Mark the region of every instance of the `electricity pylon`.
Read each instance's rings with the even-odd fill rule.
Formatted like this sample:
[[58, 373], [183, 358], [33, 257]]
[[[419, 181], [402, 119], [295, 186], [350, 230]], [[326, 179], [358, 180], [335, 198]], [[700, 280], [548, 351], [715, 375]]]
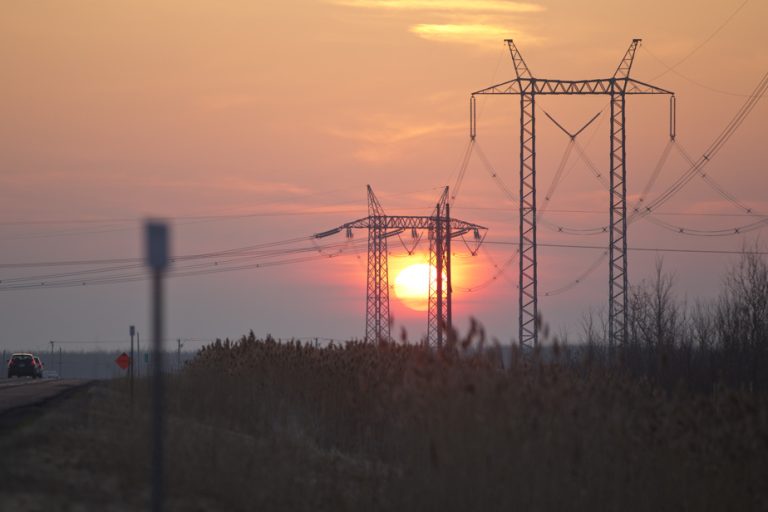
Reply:
[[535, 102], [538, 95], [610, 95], [611, 124], [610, 149], [610, 226], [609, 265], [609, 344], [623, 346], [627, 332], [626, 316], [628, 296], [627, 259], [625, 98], [628, 94], [670, 94], [670, 135], [674, 138], [674, 92], [629, 78], [636, 50], [641, 40], [634, 38], [612, 78], [585, 80], [562, 80], [534, 78], [512, 39], [507, 41], [517, 78], [471, 93], [470, 135], [474, 140], [476, 132], [475, 96], [489, 94], [520, 95], [520, 151], [519, 288], [519, 343], [524, 352], [538, 345], [537, 249], [536, 232], [536, 135]]
[[488, 228], [449, 217], [448, 188], [446, 187], [431, 216], [387, 216], [369, 185], [367, 189], [369, 213], [367, 217], [346, 223], [336, 228], [314, 235], [315, 238], [323, 238], [344, 231], [350, 239], [354, 229], [367, 229], [368, 234], [367, 290], [366, 301], [366, 342], [391, 341], [390, 330], [391, 320], [389, 302], [387, 240], [408, 230], [415, 236], [418, 231], [427, 231], [430, 239], [430, 264], [435, 266], [430, 271], [427, 341], [430, 345], [439, 347], [443, 345], [446, 328], [450, 331], [452, 324], [450, 254], [450, 239], [472, 233], [477, 244], [473, 254], [478, 250], [483, 238], [480, 233]]
[[386, 216], [370, 185], [367, 186], [369, 219], [368, 232], [367, 287], [366, 314], [366, 341], [390, 340], [390, 322], [387, 243], [388, 238]]
[[428, 328], [427, 337], [430, 343], [435, 343], [439, 348], [443, 345], [445, 327], [452, 326], [450, 315], [452, 298], [449, 275], [451, 266], [450, 251], [450, 220], [448, 212], [448, 187], [446, 187], [436, 206], [429, 235], [429, 282], [428, 305]]

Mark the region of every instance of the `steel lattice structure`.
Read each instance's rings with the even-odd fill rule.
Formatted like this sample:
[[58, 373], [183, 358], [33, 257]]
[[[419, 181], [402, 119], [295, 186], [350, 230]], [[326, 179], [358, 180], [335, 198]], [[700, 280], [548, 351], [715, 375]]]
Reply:
[[[389, 303], [388, 258], [387, 240], [409, 230], [414, 234], [419, 231], [428, 231], [430, 245], [430, 272], [427, 340], [430, 345], [439, 347], [443, 345], [446, 330], [450, 331], [452, 325], [451, 294], [450, 239], [472, 233], [479, 246], [485, 227], [450, 217], [448, 201], [448, 188], [446, 187], [432, 215], [428, 216], [392, 216], [385, 213], [369, 185], [368, 188], [369, 216], [349, 222], [331, 230], [316, 234], [314, 238], [323, 238], [344, 231], [350, 238], [354, 229], [366, 229], [368, 233], [367, 287], [366, 304], [366, 341], [391, 341], [390, 328], [391, 320]], [[445, 282], [437, 277], [445, 274]]]
[[538, 344], [537, 256], [536, 227], [536, 150], [535, 101], [537, 95], [609, 95], [611, 101], [610, 170], [609, 321], [609, 344], [623, 345], [627, 332], [626, 316], [628, 295], [627, 262], [626, 169], [625, 96], [637, 94], [670, 94], [670, 134], [674, 139], [674, 93], [629, 77], [636, 50], [641, 40], [634, 38], [612, 78], [585, 80], [559, 80], [534, 78], [512, 39], [507, 41], [517, 78], [471, 93], [470, 134], [474, 140], [476, 133], [475, 95], [520, 95], [520, 218], [519, 247], [520, 253], [519, 276], [519, 342], [522, 350], [529, 350]]
[[427, 338], [431, 344], [435, 344], [440, 348], [443, 344], [445, 328], [452, 325], [448, 314], [452, 300], [449, 279], [442, 278], [446, 273], [446, 268], [450, 273], [450, 219], [447, 213], [448, 203], [448, 189], [447, 186], [436, 206], [429, 230], [429, 260], [430, 266], [428, 302], [428, 327]]
[[369, 185], [368, 187], [368, 205], [370, 222], [368, 228], [367, 290], [366, 311], [366, 341], [390, 340], [390, 323], [387, 242], [387, 223], [384, 211]]

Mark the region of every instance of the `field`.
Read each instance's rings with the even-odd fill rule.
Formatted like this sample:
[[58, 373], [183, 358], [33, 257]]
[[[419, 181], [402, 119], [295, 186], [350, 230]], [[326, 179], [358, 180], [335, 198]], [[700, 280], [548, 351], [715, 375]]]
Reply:
[[[659, 265], [656, 279], [632, 287], [626, 343], [616, 348], [606, 345], [605, 322], [593, 316], [585, 317], [583, 341], [569, 348], [556, 339], [544, 339], [546, 349], [523, 355], [513, 348], [506, 358], [497, 344], [487, 345], [482, 327], [475, 322], [464, 337], [450, 331], [447, 344], [439, 350], [410, 342], [349, 343], [322, 347], [249, 334], [236, 341], [220, 340], [202, 349], [180, 372], [167, 375], [167, 495], [171, 510], [442, 510], [768, 510], [768, 264], [754, 253], [748, 253], [725, 275], [723, 292], [715, 301], [688, 306], [675, 300], [671, 279]], [[150, 449], [150, 381], [138, 379], [133, 401], [125, 379], [102, 382], [26, 425], [7, 427], [1, 421], [0, 510], [146, 510], [149, 497]]]
[[[528, 359], [513, 353], [512, 367], [501, 369], [498, 348], [483, 348], [479, 329], [438, 352], [412, 345], [351, 343], [323, 348], [246, 336], [235, 342], [218, 342], [204, 349], [183, 373], [168, 377], [168, 490], [171, 510], [759, 510], [768, 508], [768, 401], [763, 393], [722, 386], [704, 394], [679, 386], [671, 390], [617, 368], [574, 357], [571, 350], [556, 347], [546, 358]], [[149, 450], [148, 383], [141, 381], [132, 407], [125, 381], [98, 385], [34, 423], [2, 437], [4, 459], [0, 479], [4, 509], [34, 510], [56, 502], [58, 509], [145, 510], [148, 498]]]

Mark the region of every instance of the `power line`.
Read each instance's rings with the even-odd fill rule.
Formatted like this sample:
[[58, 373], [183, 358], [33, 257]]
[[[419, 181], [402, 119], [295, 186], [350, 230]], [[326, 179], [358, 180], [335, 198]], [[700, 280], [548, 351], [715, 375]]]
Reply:
[[593, 263], [575, 279], [564, 285], [548, 291], [544, 291], [543, 294], [546, 297], [558, 295], [571, 290], [580, 284], [589, 276], [598, 269], [601, 264], [609, 255], [608, 251], [604, 251]]
[[[101, 265], [135, 263], [133, 264], [143, 265], [143, 259], [139, 258], [113, 258], [109, 259], [65, 260], [21, 263], [23, 262], [9, 263], [0, 263], [0, 268], [20, 268], [43, 267], [68, 266]], [[238, 247], [223, 250], [176, 256], [171, 258], [172, 262], [214, 257], [235, 254], [302, 242], [311, 240], [312, 236], [304, 236], [295, 238]]]
[[[327, 206], [337, 206], [341, 204], [352, 204], [357, 201], [345, 201], [331, 205], [322, 205], [300, 210], [280, 210], [233, 214], [193, 215], [186, 215], [168, 216], [164, 218], [184, 226], [196, 225], [213, 222], [259, 218], [299, 216], [307, 216], [330, 215], [357, 213], [363, 214], [360, 208], [340, 208], [328, 209]], [[0, 221], [0, 226], [53, 225], [104, 224], [111, 224], [140, 223], [144, 218], [134, 217], [118, 217], [114, 218], [86, 219], [13, 220], [9, 221]], [[114, 233], [135, 230], [135, 226], [109, 227], [95, 228], [24, 234], [2, 237], [3, 241], [25, 240], [32, 239]], [[422, 210], [424, 207], [399, 207], [403, 210]], [[327, 194], [331, 192], [319, 192], [313, 195]], [[440, 187], [432, 187], [426, 190], [433, 190]], [[385, 197], [389, 194], [381, 194]]]
[[740, 225], [735, 227], [731, 227], [719, 229], [700, 229], [688, 227], [684, 227], [666, 222], [660, 219], [655, 218], [651, 216], [647, 216], [643, 219], [676, 234], [707, 237], [713, 237], [732, 236], [747, 233], [764, 228], [768, 225], [768, 218], [763, 217], [751, 223]]
[[[296, 247], [235, 256], [228, 259], [201, 262], [175, 266], [169, 273], [169, 277], [182, 277], [206, 275], [230, 271], [261, 268], [298, 263], [335, 257], [347, 251], [360, 249], [366, 245], [366, 240], [350, 241], [352, 240], [315, 246]], [[147, 278], [141, 264], [120, 267], [88, 269], [76, 272], [19, 277], [7, 279], [0, 286], [0, 291], [8, 291], [26, 289], [59, 288], [100, 284], [111, 284], [141, 281]], [[237, 254], [230, 251], [220, 251], [212, 254]], [[258, 263], [246, 263], [257, 259], [268, 259]], [[103, 276], [93, 276], [102, 273], [108, 273]], [[334, 253], [323, 252], [335, 249]], [[45, 281], [39, 281], [44, 277]]]
[[[298, 209], [279, 209], [240, 213], [222, 214], [194, 214], [161, 216], [167, 221], [202, 221], [233, 220], [257, 217], [305, 216], [311, 216], [329, 214], [346, 214], [366, 211], [360, 207], [348, 208], [337, 208], [341, 205], [348, 205], [357, 204], [359, 200], [348, 200], [329, 204], [319, 204], [308, 208]], [[141, 223], [145, 217], [133, 216], [120, 217], [56, 219], [18, 220], [0, 220], [0, 226], [29, 225], [60, 225]], [[405, 193], [381, 193], [382, 197], [401, 197], [406, 194], [433, 191], [443, 187], [430, 187], [426, 189], [412, 190]], [[327, 196], [340, 191], [347, 191], [352, 188], [319, 191], [309, 195], [310, 197]], [[276, 202], [261, 205], [268, 207], [279, 206], [283, 204], [295, 204], [295, 200], [287, 200], [282, 203]], [[399, 209], [423, 209], [423, 207], [403, 208]]]
[[[663, 247], [627, 247], [627, 251], [648, 252], [662, 252], [679, 253], [702, 254], [711, 254], [736, 255], [745, 254], [768, 255], [768, 251], [758, 251], [716, 250], [675, 248]], [[539, 246], [556, 248], [579, 249], [605, 250], [605, 246], [593, 245], [567, 244], [548, 243], [538, 243]], [[483, 243], [493, 245], [506, 245], [517, 246], [519, 242], [509, 241], [497, 241], [487, 240]]]
[[[123, 344], [129, 343], [131, 339], [127, 338], [126, 339], [114, 340], [50, 340], [49, 343], [52, 342], [56, 344], [73, 345], [82, 345]], [[213, 342], [216, 340], [212, 338], [193, 338], [181, 337], [182, 341], [197, 342]], [[175, 342], [178, 338], [170, 338], [161, 340], [164, 342]]]
[[[584, 282], [584, 280], [596, 271], [608, 255], [604, 247], [600, 246], [575, 245], [570, 244], [539, 243], [538, 245], [548, 247], [581, 249], [602, 250], [602, 254], [597, 258], [579, 275], [565, 284], [553, 289], [543, 291], [542, 295], [546, 297], [556, 296], [571, 290]], [[469, 293], [475, 292], [494, 284], [502, 276], [506, 277], [506, 272], [519, 253], [519, 249], [501, 267], [491, 260], [492, 266], [497, 270], [491, 277], [480, 283], [471, 287], [457, 287], [457, 289]], [[740, 251], [679, 249], [675, 248], [648, 248], [635, 247], [627, 249], [633, 251], [656, 252], [701, 253], [708, 254], [744, 254]], [[492, 245], [507, 245], [518, 246], [518, 242], [496, 241], [485, 241]], [[747, 251], [752, 254], [768, 255], [768, 252]], [[518, 287], [514, 282], [512, 285]], [[487, 252], [483, 253], [488, 256]]]
[[[703, 162], [694, 162], [677, 140], [671, 139], [663, 151], [628, 220], [630, 224], [639, 219], [644, 219], [663, 228], [676, 233], [697, 236], [731, 236], [761, 229], [767, 225], [766, 217], [759, 215], [728, 192], [703, 171], [703, 166], [708, 163], [715, 151], [719, 150], [755, 106], [757, 98], [745, 104], [736, 116], [716, 140], [710, 148], [717, 148], [706, 153]], [[655, 219], [650, 218], [653, 206], [640, 207], [658, 177], [673, 147], [686, 159], [690, 166], [682, 177], [686, 180], [682, 184], [679, 179], [660, 195], [664, 196], [672, 188], [679, 190], [697, 174], [719, 195], [750, 216], [759, 218], [758, 220], [734, 227], [712, 230], [708, 230], [686, 227]], [[576, 138], [572, 135], [545, 199], [544, 208], [548, 205], [561, 178], [562, 171], [573, 146], [577, 148], [580, 157], [587, 165], [604, 188], [608, 188], [600, 172], [588, 157]], [[581, 228], [554, 223], [542, 217], [538, 221], [555, 232], [573, 235], [596, 235], [608, 232], [608, 225]], [[505, 183], [478, 144], [477, 150], [488, 173], [503, 193], [515, 204], [516, 199], [513, 193]], [[551, 116], [545, 113], [562, 131], [562, 126]], [[760, 95], [766, 90], [764, 86]], [[760, 83], [756, 90], [760, 90]]]
[[678, 192], [713, 159], [740, 126], [762, 97], [768, 87], [768, 72], [766, 72], [756, 86], [753, 93], [745, 102], [726, 126], [693, 165], [670, 186], [650, 202], [646, 203], [646, 207], [639, 214], [633, 215], [630, 219], [639, 215], [646, 215], [669, 200]]
[[[192, 215], [181, 215], [169, 216], [164, 218], [171, 221], [178, 220], [208, 221], [240, 219], [258, 217], [295, 216], [330, 214], [343, 214], [359, 212], [361, 208], [335, 209], [331, 210], [319, 207], [312, 209], [281, 211], [267, 211], [236, 214]], [[144, 219], [140, 217], [118, 217], [116, 218], [72, 219], [17, 220], [11, 221], [0, 221], [0, 226], [27, 225], [58, 225], [95, 224], [122, 223], [138, 223]]]
[[[737, 213], [715, 212], [686, 212], [664, 211], [656, 211], [652, 213], [656, 216], [687, 216], [718, 217], [768, 217], [768, 215], [759, 213]], [[545, 211], [549, 214], [563, 213], [561, 214], [585, 214], [604, 215], [606, 210], [569, 209], [555, 209], [549, 208]], [[516, 210], [512, 208], [497, 207], [463, 206], [460, 208], [468, 210], [513, 212]]]
[[648, 54], [662, 65], [666, 69], [651, 80], [655, 80], [671, 72], [684, 79], [702, 88], [725, 95], [745, 97], [747, 95], [735, 93], [714, 88], [701, 83], [677, 71], [676, 68], [696, 53], [711, 40], [730, 23], [735, 16], [746, 6], [749, 0], [744, 0], [719, 26], [697, 45], [688, 52], [687, 54], [672, 65], [668, 65], [644, 46], [640, 47]]

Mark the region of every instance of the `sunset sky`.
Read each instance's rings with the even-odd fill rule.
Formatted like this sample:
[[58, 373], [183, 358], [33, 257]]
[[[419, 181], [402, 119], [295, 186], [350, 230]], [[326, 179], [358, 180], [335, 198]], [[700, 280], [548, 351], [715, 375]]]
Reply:
[[[0, 287], [17, 277], [69, 272], [65, 269], [8, 267], [14, 263], [135, 258], [142, 256], [141, 219], [152, 216], [171, 219], [174, 255], [204, 253], [305, 237], [366, 215], [366, 183], [372, 186], [388, 214], [429, 214], [445, 185], [454, 187], [468, 140], [469, 93], [515, 76], [504, 38], [513, 38], [535, 77], [569, 79], [610, 78], [633, 37], [643, 38], [631, 75], [677, 93], [677, 141], [696, 160], [725, 128], [768, 69], [768, 3], [762, 0], [610, 2], [606, 0], [518, 2], [496, 0], [92, 1], [10, 1], [0, 17], [0, 64], [3, 70], [0, 154]], [[347, 339], [364, 335], [366, 233], [358, 232], [340, 255], [301, 263], [168, 280], [167, 338], [190, 339], [190, 349], [206, 339], [237, 336], [251, 329], [262, 336]], [[489, 227], [487, 242], [476, 257], [456, 242], [454, 308], [459, 328], [465, 329], [470, 315], [480, 319], [490, 335], [506, 343], [517, 333], [516, 263], [501, 275], [493, 269], [511, 258], [517, 238], [517, 212], [500, 187], [518, 190], [518, 98], [497, 96], [478, 98], [478, 144], [503, 181], [495, 182], [474, 152], [451, 213], [459, 218]], [[47, 349], [49, 340], [70, 341], [66, 349], [123, 348], [130, 324], [149, 334], [147, 281], [56, 289], [0, 290], [0, 349]], [[573, 236], [539, 225], [540, 310], [554, 332], [577, 338], [583, 313], [607, 309], [607, 262], [562, 295], [543, 295], [571, 283], [600, 256], [601, 250], [554, 247], [550, 245], [607, 246], [607, 235]], [[572, 132], [603, 111], [578, 139], [597, 168], [608, 173], [607, 97], [548, 97], [538, 99], [538, 182], [540, 206], [569, 141], [543, 114], [544, 109]], [[707, 175], [742, 204], [767, 216], [768, 105], [762, 100], [706, 169]], [[631, 206], [645, 187], [668, 140], [667, 98], [634, 96], [627, 99], [628, 198]], [[633, 251], [628, 258], [631, 283], [650, 277], [658, 256], [675, 276], [677, 295], [690, 301], [715, 297], [725, 270], [738, 256], [721, 254]], [[574, 150], [545, 217], [554, 226], [595, 227], [608, 223], [608, 195]], [[653, 217], [669, 224], [703, 230], [725, 229], [765, 218], [746, 215], [698, 176]], [[643, 219], [630, 227], [629, 247], [733, 251], [758, 239], [767, 250], [765, 229], [730, 237], [686, 237]], [[396, 333], [404, 326], [413, 340], [426, 332], [426, 318], [392, 296]], [[662, 191], [690, 166], [674, 149], [647, 197]], [[426, 240], [410, 258], [396, 238], [390, 240], [391, 285], [398, 270], [423, 260]], [[346, 241], [342, 232], [322, 243]]]

